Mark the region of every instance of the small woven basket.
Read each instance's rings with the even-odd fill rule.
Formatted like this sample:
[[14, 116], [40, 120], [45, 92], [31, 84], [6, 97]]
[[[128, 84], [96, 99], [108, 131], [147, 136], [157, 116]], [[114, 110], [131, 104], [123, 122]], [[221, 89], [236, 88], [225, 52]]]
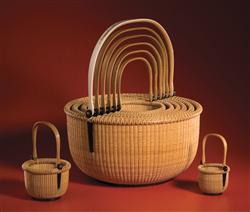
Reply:
[[[133, 185], [157, 183], [173, 178], [189, 167], [195, 156], [198, 144], [200, 115], [202, 111], [201, 104], [189, 99], [175, 96], [173, 83], [174, 71], [174, 58], [172, 45], [167, 33], [159, 23], [149, 19], [135, 19], [116, 23], [106, 30], [97, 43], [94, 50], [90, 61], [88, 77], [88, 97], [73, 100], [67, 103], [64, 110], [67, 116], [67, 125], [69, 148], [74, 161], [84, 173], [99, 180], [117, 184], [126, 184]], [[121, 94], [121, 79], [126, 66], [137, 59], [144, 62], [148, 68], [149, 82], [149, 94]]]
[[[202, 192], [210, 194], [219, 194], [224, 192], [227, 188], [228, 187], [229, 175], [230, 168], [226, 165], [227, 145], [225, 138], [218, 134], [212, 133], [207, 135], [206, 135], [203, 140], [203, 145], [202, 152], [203, 150], [202, 157], [202, 164], [198, 166], [199, 174], [200, 172], [199, 177], [198, 183], [199, 181], [199, 186]], [[205, 149], [207, 138], [211, 136], [214, 136], [218, 138], [222, 141], [224, 148], [224, 156], [223, 163], [206, 163], [205, 153]]]
[[[63, 195], [67, 191], [69, 178], [69, 171], [72, 165], [68, 161], [60, 159], [60, 136], [58, 131], [56, 127], [52, 124], [48, 122], [41, 121], [35, 123], [33, 127], [32, 135], [33, 141], [33, 159], [27, 161], [22, 164], [22, 168], [24, 171], [24, 176], [25, 186], [27, 191], [29, 195], [36, 199], [54, 199], [59, 197]], [[56, 158], [38, 158], [37, 155], [37, 145], [36, 147], [37, 130], [40, 125], [44, 125], [50, 128], [53, 132], [55, 137], [56, 145]]]

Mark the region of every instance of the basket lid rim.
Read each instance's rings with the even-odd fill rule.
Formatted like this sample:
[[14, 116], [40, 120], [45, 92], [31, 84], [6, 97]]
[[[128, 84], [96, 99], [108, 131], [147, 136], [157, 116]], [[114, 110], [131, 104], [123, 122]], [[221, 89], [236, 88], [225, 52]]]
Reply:
[[46, 164], [55, 164], [56, 166], [56, 158], [38, 158], [37, 161], [31, 159], [26, 161], [22, 164], [22, 169], [25, 171], [29, 172], [33, 174], [55, 174], [65, 172], [71, 169], [71, 164], [69, 161], [62, 159], [60, 159], [60, 163], [64, 163], [62, 164], [64, 165], [62, 169], [59, 169], [55, 166], [54, 168], [46, 170], [36, 170], [33, 168], [32, 167], [33, 165]]
[[[228, 165], [220, 163], [204, 163], [206, 164], [201, 164], [198, 166], [198, 170], [202, 173], [211, 174], [221, 174], [228, 173], [230, 171], [230, 167]], [[212, 169], [214, 170], [212, 170], [209, 168], [214, 167], [220, 168], [217, 170]], [[226, 169], [222, 169], [225, 167], [226, 167]]]

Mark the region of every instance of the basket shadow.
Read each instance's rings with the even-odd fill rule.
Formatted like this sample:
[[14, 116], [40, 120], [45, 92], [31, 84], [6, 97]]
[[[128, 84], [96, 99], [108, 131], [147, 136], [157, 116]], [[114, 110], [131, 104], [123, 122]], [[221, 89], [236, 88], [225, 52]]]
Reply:
[[13, 198], [25, 200], [31, 200], [31, 199], [28, 195], [25, 189], [24, 182], [20, 180], [12, 179], [1, 179], [0, 184], [0, 193], [1, 195], [5, 195]]
[[107, 184], [102, 182], [101, 182], [94, 179], [86, 175], [79, 170], [73, 166], [72, 165], [72, 169], [70, 175], [70, 181], [81, 184], [96, 186], [104, 186]]
[[197, 181], [188, 180], [184, 180], [174, 179], [174, 181], [173, 182], [175, 187], [188, 191], [194, 193], [202, 195], [202, 193], [199, 189]]
[[168, 179], [170, 180], [155, 183], [149, 184], [141, 184], [136, 185], [130, 184], [117, 184], [101, 181], [88, 176], [87, 175], [83, 173], [75, 167], [73, 165], [72, 170], [72, 171], [70, 174], [70, 181], [81, 184], [89, 185], [94, 186], [100, 186], [107, 187], [120, 188], [125, 187], [123, 188], [130, 187], [140, 187], [153, 186], [157, 186], [168, 182], [174, 180], [172, 179]]

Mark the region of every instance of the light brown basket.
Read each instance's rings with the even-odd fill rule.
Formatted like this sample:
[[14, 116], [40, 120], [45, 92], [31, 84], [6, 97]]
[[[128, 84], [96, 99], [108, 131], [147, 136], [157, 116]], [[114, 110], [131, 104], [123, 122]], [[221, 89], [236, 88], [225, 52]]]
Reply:
[[[226, 165], [227, 145], [225, 138], [218, 134], [213, 133], [206, 135], [203, 140], [202, 157], [202, 164], [198, 166], [198, 169], [200, 173], [199, 176], [199, 181], [198, 179], [200, 189], [205, 193], [212, 194], [219, 194], [224, 192], [227, 188], [228, 187], [229, 175], [230, 168]], [[220, 141], [222, 141], [224, 148], [224, 154], [223, 163], [206, 163], [205, 153], [205, 149], [207, 138], [212, 136], [216, 136], [215, 137], [219, 138]]]
[[[60, 159], [60, 136], [58, 131], [54, 125], [48, 122], [41, 121], [35, 123], [33, 127], [32, 135], [33, 141], [33, 159], [27, 161], [23, 163], [22, 168], [24, 170], [24, 174], [25, 186], [28, 194], [34, 198], [39, 199], [53, 199], [61, 196], [67, 191], [69, 178], [69, 171], [72, 165], [68, 161]], [[44, 125], [50, 128], [53, 132], [55, 137], [56, 143], [56, 158], [37, 158], [37, 147], [36, 142], [37, 134], [37, 130], [40, 125]]]
[[[199, 124], [202, 108], [200, 104], [192, 100], [174, 95], [173, 78], [174, 58], [172, 44], [166, 32], [160, 24], [150, 19], [136, 19], [117, 23], [110, 27], [100, 38], [93, 52], [90, 62], [88, 80], [89, 96], [71, 101], [65, 105], [65, 112], [67, 116], [67, 126], [70, 151], [74, 161], [84, 173], [94, 178], [111, 183], [136, 185], [141, 184], [150, 184], [165, 181], [176, 176], [189, 167], [195, 156], [197, 150], [199, 134]], [[141, 60], [147, 64], [149, 76], [149, 94], [121, 94], [121, 84], [122, 74], [127, 64], [136, 60]]]

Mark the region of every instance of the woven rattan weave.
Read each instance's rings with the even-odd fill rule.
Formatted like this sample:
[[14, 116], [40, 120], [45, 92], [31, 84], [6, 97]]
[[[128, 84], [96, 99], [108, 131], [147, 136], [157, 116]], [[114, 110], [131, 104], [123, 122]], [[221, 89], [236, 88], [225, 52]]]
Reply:
[[[34, 198], [39, 199], [53, 199], [61, 196], [67, 191], [69, 178], [69, 171], [72, 165], [68, 161], [60, 159], [60, 136], [58, 131], [54, 125], [48, 122], [41, 121], [35, 123], [33, 127], [33, 159], [27, 161], [23, 163], [22, 167], [24, 171], [24, 175], [25, 185], [28, 194]], [[44, 125], [50, 128], [53, 132], [55, 137], [56, 143], [56, 148], [57, 154], [56, 158], [37, 158], [37, 146], [36, 144], [37, 130], [40, 125]]]
[[[195, 157], [198, 145], [200, 116], [202, 109], [201, 105], [195, 101], [186, 98], [175, 96], [173, 81], [174, 73], [174, 58], [172, 44], [164, 28], [158, 23], [149, 19], [135, 19], [117, 23], [110, 27], [100, 38], [93, 52], [90, 62], [88, 80], [89, 96], [73, 100], [66, 104], [65, 111], [67, 118], [67, 126], [70, 151], [77, 166], [86, 174], [102, 181], [119, 184], [129, 184], [133, 185], [157, 183], [173, 178], [189, 167]], [[147, 65], [149, 77], [149, 94], [121, 94], [121, 81], [123, 72], [127, 64], [140, 59]]]
[[[205, 193], [212, 194], [218, 194], [222, 193], [227, 189], [229, 180], [229, 174], [230, 168], [226, 164], [227, 149], [227, 145], [226, 141], [224, 137], [220, 135], [215, 133], [211, 133], [206, 135], [203, 140], [202, 164], [198, 166], [199, 174], [199, 186], [201, 190]], [[217, 137], [223, 143], [224, 151], [223, 163], [206, 163], [206, 159], [205, 150], [206, 144], [208, 137]]]

